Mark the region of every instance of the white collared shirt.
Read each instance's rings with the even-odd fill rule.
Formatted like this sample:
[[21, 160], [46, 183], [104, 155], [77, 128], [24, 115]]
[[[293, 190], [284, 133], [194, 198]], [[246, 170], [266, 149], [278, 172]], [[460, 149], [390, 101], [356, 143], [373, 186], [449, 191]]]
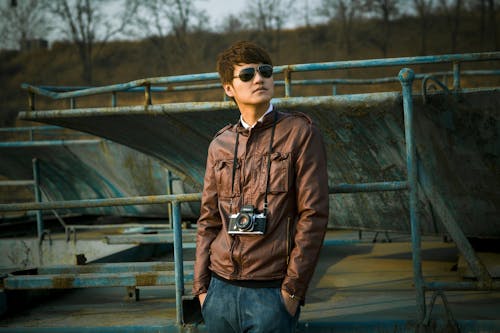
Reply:
[[262, 122], [265, 115], [266, 115], [272, 111], [273, 110], [273, 106], [271, 103], [270, 105], [266, 112], [260, 117], [256, 123], [252, 126], [248, 124], [244, 121], [242, 116], [240, 116], [240, 121], [242, 125], [245, 129], [253, 128], [258, 122]]

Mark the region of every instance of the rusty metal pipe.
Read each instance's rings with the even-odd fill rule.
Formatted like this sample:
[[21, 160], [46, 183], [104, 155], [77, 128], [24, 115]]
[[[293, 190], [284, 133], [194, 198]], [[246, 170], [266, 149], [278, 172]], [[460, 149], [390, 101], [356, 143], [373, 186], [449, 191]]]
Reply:
[[46, 210], [70, 208], [106, 207], [113, 206], [139, 205], [156, 204], [162, 204], [175, 201], [184, 202], [201, 201], [201, 193], [192, 193], [190, 194], [162, 195], [148, 196], [125, 197], [121, 198], [94, 199], [61, 201], [43, 202], [0, 204], [0, 211], [18, 211], [41, 210]]

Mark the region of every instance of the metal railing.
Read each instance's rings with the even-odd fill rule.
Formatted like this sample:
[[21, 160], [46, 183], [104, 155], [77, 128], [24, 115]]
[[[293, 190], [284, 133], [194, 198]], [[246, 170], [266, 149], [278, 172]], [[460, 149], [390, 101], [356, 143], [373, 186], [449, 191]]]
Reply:
[[114, 206], [136, 205], [165, 204], [170, 203], [172, 206], [172, 216], [174, 259], [175, 291], [176, 297], [176, 306], [177, 312], [176, 317], [178, 325], [183, 325], [183, 313], [182, 298], [185, 293], [184, 286], [183, 256], [182, 241], [182, 233], [180, 203], [185, 202], [201, 201], [201, 193], [193, 193], [191, 194], [163, 195], [100, 199], [80, 200], [44, 202], [0, 204], [0, 211], [22, 211], [35, 210], [41, 213], [42, 210], [51, 210], [67, 208], [109, 207]]
[[[402, 68], [397, 78], [402, 85], [407, 180], [362, 184], [339, 184], [330, 189], [330, 193], [348, 193], [370, 191], [382, 191], [407, 190], [409, 194], [409, 216], [411, 227], [412, 256], [417, 306], [417, 315], [419, 323], [424, 323], [428, 317], [425, 296], [425, 291], [436, 291], [435, 295], [441, 296], [443, 290], [500, 290], [500, 282], [494, 281], [476, 254], [463, 232], [453, 219], [444, 222], [445, 228], [457, 245], [477, 278], [478, 282], [425, 282], [422, 270], [420, 222], [418, 218], [417, 193], [417, 166], [413, 116], [413, 100], [412, 87], [416, 76], [412, 69]], [[292, 96], [292, 73], [298, 72], [377, 67], [401, 66], [437, 63], [453, 63], [453, 89], [456, 93], [461, 90], [460, 83], [460, 65], [464, 62], [500, 60], [500, 52], [467, 54], [367, 60], [276, 66], [275, 73], [284, 73], [285, 98]], [[127, 83], [60, 93], [52, 92], [26, 85], [22, 87], [30, 92], [30, 109], [34, 111], [34, 95], [39, 94], [57, 99], [82, 97], [96, 94], [113, 93], [144, 86], [145, 102], [149, 112], [156, 110], [151, 101], [152, 86], [156, 84], [174, 84], [198, 81], [215, 80], [219, 78], [216, 73], [203, 74], [153, 78], [133, 81]], [[178, 203], [183, 197], [160, 196], [162, 200], [170, 200], [175, 203], [173, 208], [174, 222], [174, 233], [177, 228], [177, 235], [174, 240], [176, 267], [178, 262], [182, 263], [182, 248], [178, 248], [180, 233], [179, 217], [180, 213]], [[37, 203], [29, 205], [24, 204], [0, 205], [0, 211], [12, 209], [20, 210], [31, 209], [48, 209], [58, 203]], [[227, 108], [228, 103], [208, 102], [195, 105], [190, 104], [191, 109], [202, 110], [218, 108]], [[126, 204], [132, 202], [125, 199], [104, 199], [107, 201], [95, 201], [90, 204]], [[94, 109], [92, 110], [70, 110], [77, 116], [100, 114], [104, 109]], [[180, 109], [180, 105], [161, 105], [159, 112], [174, 111]], [[288, 103], [311, 103], [310, 99], [288, 99]], [[134, 107], [119, 107], [124, 112], [145, 111]], [[60, 202], [61, 207], [76, 207], [77, 202]], [[182, 305], [178, 303], [177, 321], [181, 324], [182, 312]], [[178, 289], [182, 287], [182, 293], [176, 294], [176, 302], [183, 293], [183, 284], [179, 281]], [[176, 282], [178, 272], [180, 280], [183, 272], [181, 267], [176, 273]], [[51, 118], [51, 111], [47, 111], [46, 117]], [[151, 199], [142, 199], [150, 203]], [[141, 204], [134, 199], [134, 204]], [[314, 97], [317, 100], [325, 97]]]
[[[333, 85], [333, 95], [337, 95], [337, 85], [372, 84], [398, 82], [398, 77], [391, 77], [368, 79], [342, 79], [338, 78], [314, 80], [292, 80], [292, 73], [353, 69], [359, 69], [415, 65], [452, 63], [452, 70], [429, 73], [435, 76], [453, 76], [453, 91], [459, 91], [461, 87], [460, 83], [462, 75], [491, 75], [496, 76], [500, 75], [500, 70], [461, 70], [461, 63], [484, 61], [500, 60], [500, 52], [486, 52], [484, 53], [456, 54], [444, 55], [394, 58], [316, 63], [274, 66], [274, 74], [283, 74], [285, 80], [281, 81], [277, 80], [276, 84], [285, 87], [285, 97], [292, 97], [292, 85]], [[22, 89], [27, 90], [29, 94], [29, 110], [35, 110], [35, 94], [57, 100], [69, 99], [71, 103], [71, 109], [75, 108], [77, 98], [87, 96], [110, 93], [112, 94], [111, 107], [117, 107], [117, 92], [144, 92], [144, 105], [152, 105], [152, 92], [182, 91], [216, 89], [221, 87], [220, 83], [196, 84], [182, 86], [178, 84], [219, 80], [219, 75], [215, 73], [195, 74], [149, 78], [131, 81], [126, 83], [116, 84], [100, 87], [76, 87], [78, 91], [70, 87], [36, 86], [25, 83], [21, 84]], [[414, 74], [413, 79], [424, 79], [427, 74]], [[162, 87], [157, 85], [167, 85]]]

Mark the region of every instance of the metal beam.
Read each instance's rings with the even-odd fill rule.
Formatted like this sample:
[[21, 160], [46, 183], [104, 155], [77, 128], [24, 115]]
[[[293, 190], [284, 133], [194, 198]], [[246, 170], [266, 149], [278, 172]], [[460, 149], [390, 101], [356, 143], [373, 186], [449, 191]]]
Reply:
[[159, 204], [175, 201], [180, 201], [184, 202], [201, 200], [201, 193], [194, 193], [190, 194], [163, 195], [147, 196], [126, 197], [120, 198], [94, 199], [45, 202], [35, 203], [37, 202], [24, 203], [0, 204], [0, 211], [18, 211], [41, 210], [48, 210], [66, 208], [77, 208], [98, 207], [117, 206], [136, 205]]
[[31, 186], [35, 185], [35, 182], [32, 180], [7, 180], [3, 181], [0, 181], [0, 186], [13, 186], [11, 187], [20, 186]]
[[[174, 272], [164, 271], [159, 272], [119, 273], [106, 273], [94, 274], [90, 273], [80, 274], [65, 274], [43, 275], [32, 275], [12, 276], [3, 280], [3, 285], [6, 290], [26, 290], [49, 289], [63, 289], [82, 288], [105, 287], [121, 287], [144, 286], [155, 286], [174, 285], [176, 282]], [[192, 272], [184, 275], [185, 279], [192, 281]]]
[[[174, 271], [174, 262], [121, 262], [119, 263], [95, 263], [84, 265], [62, 265], [46, 266], [37, 268], [37, 274], [42, 275], [68, 274], [109, 273], [141, 272]], [[184, 267], [189, 270], [192, 270], [194, 265], [194, 261], [184, 261]]]
[[85, 139], [83, 140], [51, 140], [29, 141], [2, 142], [0, 144], [0, 148], [10, 148], [31, 147], [36, 147], [59, 146], [83, 145], [92, 144], [98, 144], [104, 140], [98, 139]]
[[[170, 233], [160, 233], [158, 234], [142, 234], [120, 235], [109, 235], [105, 236], [105, 241], [109, 244], [149, 244], [168, 243], [172, 243], [174, 240], [174, 235]], [[187, 242], [194, 243], [196, 235], [192, 233], [188, 233], [182, 232], [182, 238], [183, 242]]]
[[340, 193], [347, 193], [368, 192], [385, 191], [389, 191], [408, 190], [408, 181], [393, 181], [391, 182], [384, 182], [368, 183], [348, 184], [344, 183], [335, 185], [329, 188], [329, 194]]

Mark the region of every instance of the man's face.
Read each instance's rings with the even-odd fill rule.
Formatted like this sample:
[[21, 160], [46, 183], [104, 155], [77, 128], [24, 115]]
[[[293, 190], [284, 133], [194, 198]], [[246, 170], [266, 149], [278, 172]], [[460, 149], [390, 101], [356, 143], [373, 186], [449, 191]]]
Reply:
[[[269, 75], [269, 65], [257, 64], [240, 64], [235, 66], [234, 71], [234, 77], [231, 84], [224, 84], [224, 88], [227, 95], [234, 98], [240, 108], [241, 107], [247, 105], [268, 105], [274, 93], [274, 81], [272, 75], [268, 78], [264, 77]], [[246, 76], [252, 78], [248, 81], [244, 81]], [[251, 68], [253, 68], [254, 77], [251, 77], [252, 72]], [[240, 79], [240, 74], [246, 74], [241, 77]]]

